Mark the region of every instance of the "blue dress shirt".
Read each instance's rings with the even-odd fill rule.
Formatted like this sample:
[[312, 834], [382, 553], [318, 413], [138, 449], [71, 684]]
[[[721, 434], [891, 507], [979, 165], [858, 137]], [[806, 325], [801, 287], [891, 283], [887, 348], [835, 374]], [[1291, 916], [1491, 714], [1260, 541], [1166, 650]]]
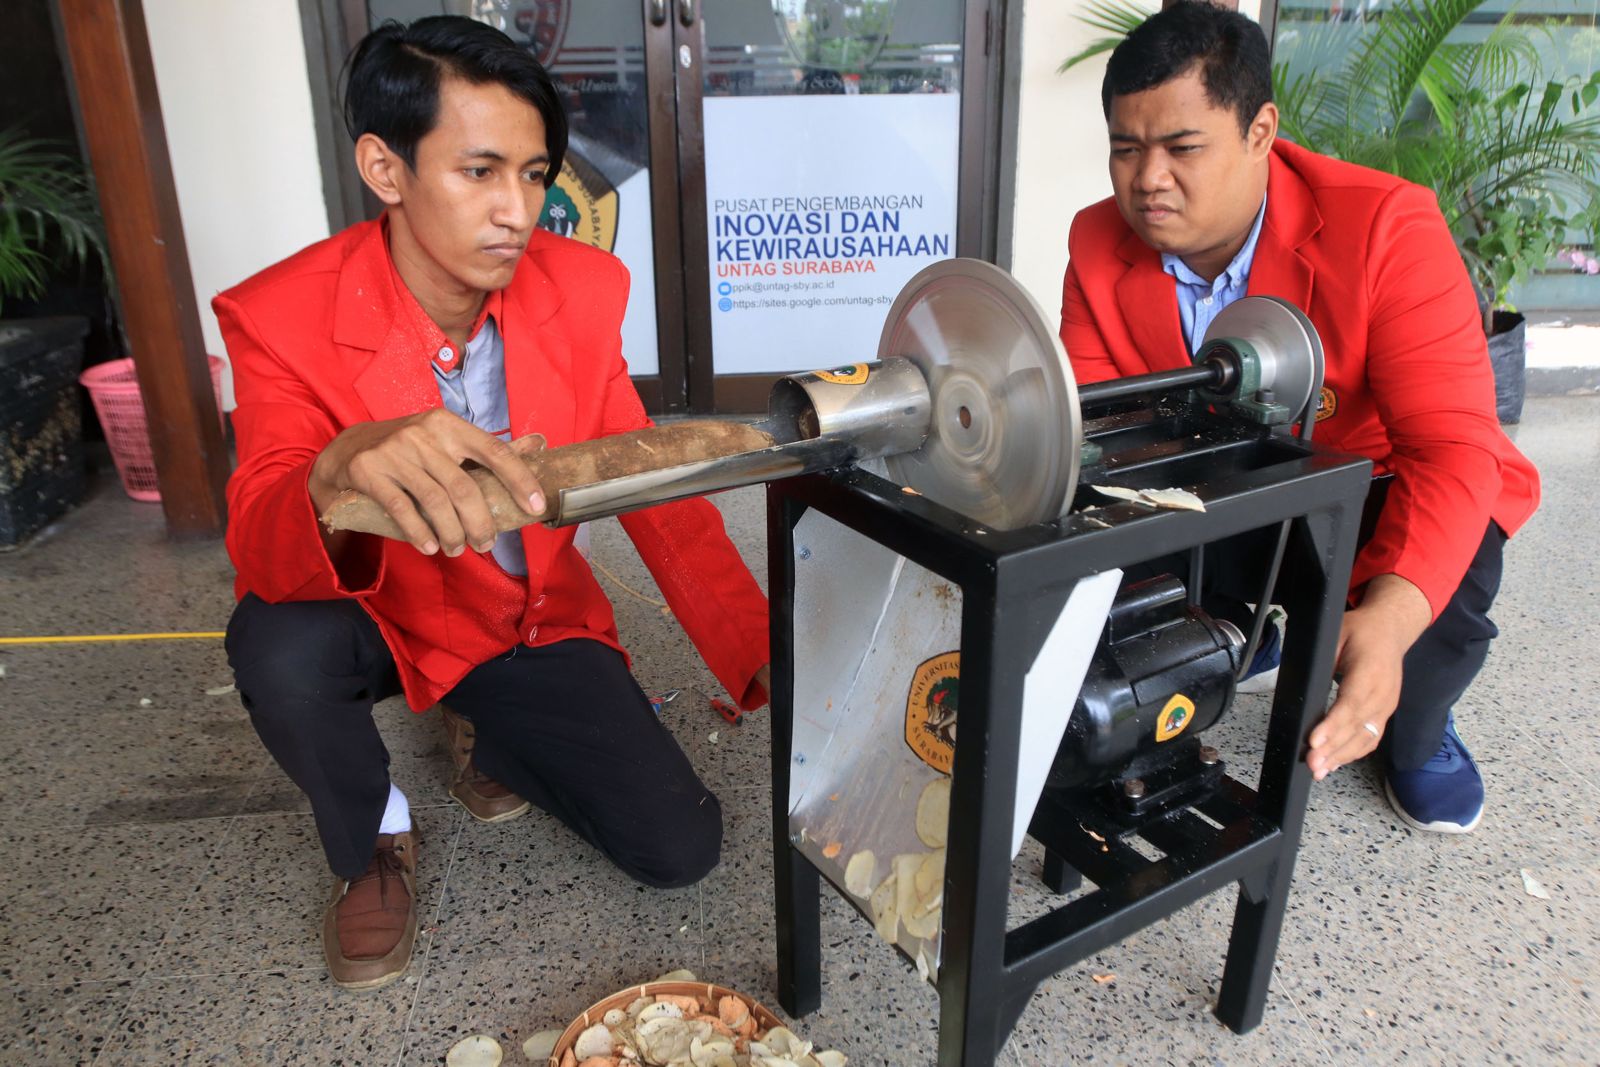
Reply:
[[1266, 202], [1265, 197], [1246, 242], [1224, 271], [1209, 283], [1193, 271], [1178, 256], [1162, 253], [1161, 258], [1163, 270], [1175, 278], [1181, 323], [1192, 356], [1198, 350], [1207, 330], [1215, 318], [1224, 308], [1246, 294], [1252, 263], [1265, 213]]
[[[482, 328], [467, 342], [462, 360], [447, 372], [435, 361], [433, 368], [443, 402], [448, 410], [476, 426], [507, 441], [511, 438], [504, 361], [504, 344], [493, 315], [485, 316]], [[520, 531], [509, 531], [499, 535], [492, 549], [492, 556], [507, 573], [526, 577], [527, 565]]]

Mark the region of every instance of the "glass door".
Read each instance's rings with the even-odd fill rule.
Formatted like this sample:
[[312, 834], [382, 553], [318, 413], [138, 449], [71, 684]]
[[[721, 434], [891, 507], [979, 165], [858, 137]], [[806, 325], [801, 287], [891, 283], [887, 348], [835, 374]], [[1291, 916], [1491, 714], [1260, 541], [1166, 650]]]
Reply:
[[624, 354], [649, 409], [659, 412], [763, 412], [771, 380], [784, 372], [873, 359], [885, 315], [897, 291], [923, 266], [954, 255], [984, 255], [983, 223], [992, 208], [992, 176], [987, 171], [998, 67], [988, 53], [992, 22], [988, 0], [435, 0], [365, 0], [366, 26], [442, 13], [469, 15], [495, 26], [528, 47], [554, 76], [571, 119], [571, 146], [539, 225], [619, 255], [633, 278], [623, 331]]

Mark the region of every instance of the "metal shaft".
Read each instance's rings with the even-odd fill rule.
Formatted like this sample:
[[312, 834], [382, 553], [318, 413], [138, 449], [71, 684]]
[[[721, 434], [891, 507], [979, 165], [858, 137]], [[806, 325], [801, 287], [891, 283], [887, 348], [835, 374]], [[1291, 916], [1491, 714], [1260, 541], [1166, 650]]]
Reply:
[[1077, 387], [1081, 407], [1095, 406], [1119, 400], [1188, 388], [1213, 388], [1222, 385], [1226, 372], [1222, 364], [1209, 361], [1192, 367], [1121, 378]]
[[710, 458], [694, 463], [649, 470], [561, 490], [549, 526], [565, 526], [716, 491], [757, 484], [916, 450], [927, 436], [931, 407], [927, 382], [920, 370], [906, 358], [891, 358], [875, 364], [854, 364], [832, 370], [797, 374], [778, 380], [771, 394], [769, 419], [759, 425], [777, 442], [772, 447]]

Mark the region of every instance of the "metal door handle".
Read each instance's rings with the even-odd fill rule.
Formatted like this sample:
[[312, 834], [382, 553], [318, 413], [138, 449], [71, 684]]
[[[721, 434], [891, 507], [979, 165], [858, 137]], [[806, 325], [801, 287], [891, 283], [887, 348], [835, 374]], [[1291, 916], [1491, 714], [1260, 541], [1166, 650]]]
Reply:
[[684, 27], [692, 27], [695, 22], [695, 5], [694, 0], [678, 0], [678, 5], [680, 21]]
[[664, 25], [667, 19], [667, 0], [649, 0], [649, 17], [652, 24], [656, 26]]

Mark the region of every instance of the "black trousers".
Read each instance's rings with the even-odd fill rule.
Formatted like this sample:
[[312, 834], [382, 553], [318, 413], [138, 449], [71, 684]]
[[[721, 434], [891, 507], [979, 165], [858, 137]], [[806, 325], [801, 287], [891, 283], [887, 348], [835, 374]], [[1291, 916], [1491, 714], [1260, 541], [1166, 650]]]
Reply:
[[[594, 640], [570, 640], [534, 649], [518, 646], [472, 670], [443, 701], [475, 724], [475, 760], [480, 770], [559, 819], [640, 882], [660, 888], [692, 884], [710, 871], [719, 860], [722, 831], [721, 807], [653, 711], [618, 652]], [[401, 691], [394, 661], [375, 624], [356, 602], [340, 600], [270, 604], [247, 594], [230, 619], [225, 645], [243, 703], [266, 749], [309, 798], [328, 862], [338, 878], [359, 876], [370, 860], [389, 791], [389, 756], [372, 717], [373, 703]]]
[[[1423, 766], [1439, 749], [1450, 712], [1483, 667], [1492, 641], [1499, 633], [1489, 614], [1501, 582], [1505, 533], [1491, 519], [1469, 568], [1446, 607], [1404, 656], [1401, 696], [1378, 750], [1388, 769], [1413, 770]], [[1276, 525], [1207, 546], [1203, 565], [1201, 603], [1212, 615], [1232, 621], [1247, 633], [1252, 613], [1247, 603], [1258, 599], [1277, 534]], [[1364, 546], [1371, 536], [1386, 498], [1390, 479], [1375, 480], [1365, 508], [1359, 543]], [[1165, 572], [1187, 578], [1189, 567], [1187, 556], [1175, 556], [1130, 568], [1128, 581]]]
[[1470, 566], [1446, 607], [1405, 655], [1400, 699], [1379, 750], [1391, 770], [1413, 770], [1421, 767], [1436, 753], [1442, 741], [1448, 715], [1482, 668], [1498, 629], [1488, 615], [1501, 584], [1505, 533], [1491, 520]]

